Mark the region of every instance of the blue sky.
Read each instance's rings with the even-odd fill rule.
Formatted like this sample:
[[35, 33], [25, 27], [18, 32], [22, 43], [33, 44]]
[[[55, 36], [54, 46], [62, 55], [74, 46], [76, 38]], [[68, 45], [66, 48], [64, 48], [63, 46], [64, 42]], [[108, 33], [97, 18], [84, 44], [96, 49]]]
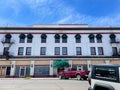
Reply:
[[0, 26], [31, 26], [34, 24], [87, 24], [90, 26], [120, 26], [120, 0], [0, 0]]

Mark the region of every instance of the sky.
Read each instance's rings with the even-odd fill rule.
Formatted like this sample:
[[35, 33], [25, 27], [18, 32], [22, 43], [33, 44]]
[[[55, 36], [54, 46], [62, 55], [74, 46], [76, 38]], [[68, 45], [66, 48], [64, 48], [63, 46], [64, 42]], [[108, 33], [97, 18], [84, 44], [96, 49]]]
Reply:
[[88, 26], [99, 26], [97, 27], [106, 26], [120, 26], [120, 0], [0, 0], [0, 26], [31, 26], [35, 24], [88, 24]]

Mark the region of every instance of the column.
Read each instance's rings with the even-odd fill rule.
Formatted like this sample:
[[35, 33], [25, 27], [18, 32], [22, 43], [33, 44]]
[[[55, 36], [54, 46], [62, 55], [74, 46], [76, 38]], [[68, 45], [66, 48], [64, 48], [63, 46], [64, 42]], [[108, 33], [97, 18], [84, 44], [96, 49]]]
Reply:
[[87, 67], [90, 72], [91, 69], [91, 61], [89, 60], [87, 60]]
[[11, 61], [11, 67], [10, 76], [14, 76], [15, 74], [15, 67], [16, 61]]
[[30, 76], [33, 76], [34, 74], [34, 61], [31, 61], [30, 70]]
[[72, 69], [72, 60], [69, 60], [69, 64]]
[[107, 64], [110, 64], [110, 61], [109, 60], [105, 60], [106, 65]]
[[53, 75], [53, 60], [50, 60], [50, 66], [49, 64], [50, 68], [50, 72], [49, 75]]

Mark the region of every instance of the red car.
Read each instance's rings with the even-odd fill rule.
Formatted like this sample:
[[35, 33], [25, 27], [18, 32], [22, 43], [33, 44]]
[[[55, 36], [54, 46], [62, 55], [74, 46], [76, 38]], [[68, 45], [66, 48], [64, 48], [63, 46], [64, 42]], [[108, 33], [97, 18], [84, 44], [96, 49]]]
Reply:
[[83, 70], [73, 70], [72, 68], [68, 68], [68, 70], [65, 70], [61, 72], [59, 72], [59, 79], [66, 79], [73, 78], [77, 78], [77, 80], [81, 80], [83, 77], [83, 79], [87, 79], [88, 77], [89, 71]]

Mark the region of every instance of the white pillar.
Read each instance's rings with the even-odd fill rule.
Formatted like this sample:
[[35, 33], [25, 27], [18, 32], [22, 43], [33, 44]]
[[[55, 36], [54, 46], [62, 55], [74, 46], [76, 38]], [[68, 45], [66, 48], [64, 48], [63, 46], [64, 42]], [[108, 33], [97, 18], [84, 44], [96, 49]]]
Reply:
[[72, 60], [69, 60], [69, 64], [72, 69]]
[[87, 67], [90, 72], [91, 69], [91, 61], [89, 60], [87, 60]]
[[53, 75], [53, 60], [50, 60], [50, 66], [49, 64], [50, 70], [50, 71], [49, 75]]
[[11, 67], [10, 76], [14, 76], [15, 74], [15, 67], [16, 61], [11, 61]]
[[31, 61], [30, 70], [30, 76], [33, 76], [34, 74], [34, 61]]
[[105, 60], [106, 65], [107, 64], [110, 64], [110, 61], [109, 60]]

